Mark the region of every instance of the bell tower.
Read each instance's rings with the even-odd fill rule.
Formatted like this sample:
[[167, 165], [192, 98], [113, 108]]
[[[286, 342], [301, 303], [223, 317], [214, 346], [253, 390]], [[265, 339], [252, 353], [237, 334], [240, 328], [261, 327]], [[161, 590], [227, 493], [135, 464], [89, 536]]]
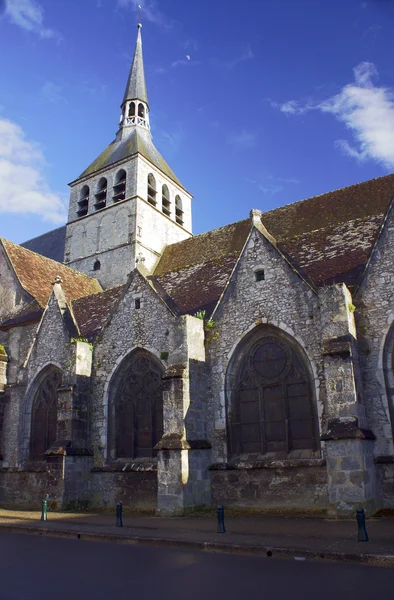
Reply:
[[148, 271], [153, 269], [165, 247], [192, 236], [191, 207], [191, 195], [184, 187], [153, 144], [150, 128], [150, 111], [145, 80], [142, 47], [141, 24], [138, 24], [136, 46], [121, 106], [121, 115], [115, 139], [87, 168], [71, 185], [64, 263], [98, 279], [103, 287], [107, 288], [124, 283], [137, 262], [143, 262]]

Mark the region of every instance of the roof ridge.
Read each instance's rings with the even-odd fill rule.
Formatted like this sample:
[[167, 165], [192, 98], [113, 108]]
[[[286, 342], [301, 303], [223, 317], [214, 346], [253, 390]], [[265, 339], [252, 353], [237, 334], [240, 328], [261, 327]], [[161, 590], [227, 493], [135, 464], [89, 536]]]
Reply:
[[389, 173], [389, 174], [378, 177], [364, 181], [360, 181], [356, 183], [341, 188], [337, 188], [332, 190], [293, 202], [277, 207], [263, 213], [262, 212], [262, 216], [270, 214], [274, 212], [291, 206], [292, 207], [308, 201], [323, 197], [328, 195], [328, 194], [340, 192], [351, 189], [364, 184], [387, 178], [387, 177], [394, 176], [394, 173]]

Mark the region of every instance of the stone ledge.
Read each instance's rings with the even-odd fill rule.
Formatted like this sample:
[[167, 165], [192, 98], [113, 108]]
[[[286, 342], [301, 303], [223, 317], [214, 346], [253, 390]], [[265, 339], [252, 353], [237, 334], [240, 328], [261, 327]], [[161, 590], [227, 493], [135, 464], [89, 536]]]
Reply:
[[45, 456], [49, 457], [50, 456], [93, 456], [93, 453], [91, 449], [85, 447], [81, 447], [74, 445], [72, 441], [68, 440], [59, 440], [54, 444], [45, 452]]
[[45, 465], [39, 464], [41, 465], [27, 465], [24, 467], [1, 467], [0, 469], [0, 473], [46, 473], [47, 471], [46, 465]]
[[91, 469], [92, 473], [110, 473], [133, 472], [157, 472], [158, 469], [156, 460], [145, 461], [143, 460], [137, 460], [127, 463], [115, 463], [101, 467], [95, 467]]
[[326, 458], [320, 458], [318, 459], [295, 459], [273, 460], [259, 460], [247, 462], [239, 462], [233, 461], [229, 463], [213, 463], [208, 469], [212, 471], [227, 470], [243, 470], [266, 469], [274, 469], [279, 468], [284, 469], [288, 468], [311, 467], [324, 467], [326, 463]]
[[174, 433], [164, 435], [158, 443], [154, 446], [154, 450], [191, 450], [210, 449], [211, 445], [209, 441], [205, 440], [189, 440], [185, 439], [179, 434]]
[[325, 356], [339, 356], [346, 357], [350, 356], [351, 350], [351, 345], [350, 334], [346, 335], [336, 337], [324, 339], [322, 343], [322, 354]]
[[347, 439], [370, 440], [375, 440], [376, 438], [374, 434], [371, 430], [363, 429], [358, 427], [358, 418], [348, 419], [339, 418], [329, 420], [326, 431], [321, 436], [321, 441], [329, 441]]

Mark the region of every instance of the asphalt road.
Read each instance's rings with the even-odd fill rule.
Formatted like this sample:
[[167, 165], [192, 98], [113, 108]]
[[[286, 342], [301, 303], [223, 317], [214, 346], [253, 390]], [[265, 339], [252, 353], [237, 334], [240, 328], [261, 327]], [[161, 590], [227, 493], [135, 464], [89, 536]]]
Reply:
[[0, 532], [0, 600], [7, 600], [151, 600], [248, 600], [254, 598], [269, 600], [335, 600], [394, 599], [394, 569], [365, 566], [356, 564], [301, 561], [196, 552], [160, 547], [148, 547], [84, 541]]

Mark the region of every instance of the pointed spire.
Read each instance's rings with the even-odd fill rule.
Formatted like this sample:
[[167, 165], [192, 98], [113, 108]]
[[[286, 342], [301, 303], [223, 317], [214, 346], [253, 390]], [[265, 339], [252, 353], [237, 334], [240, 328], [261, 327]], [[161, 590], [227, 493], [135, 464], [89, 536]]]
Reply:
[[123, 100], [123, 104], [128, 100], [133, 100], [138, 99], [148, 104], [148, 100], [145, 80], [142, 47], [141, 29], [142, 25], [138, 22], [138, 32], [134, 56], [127, 83]]

